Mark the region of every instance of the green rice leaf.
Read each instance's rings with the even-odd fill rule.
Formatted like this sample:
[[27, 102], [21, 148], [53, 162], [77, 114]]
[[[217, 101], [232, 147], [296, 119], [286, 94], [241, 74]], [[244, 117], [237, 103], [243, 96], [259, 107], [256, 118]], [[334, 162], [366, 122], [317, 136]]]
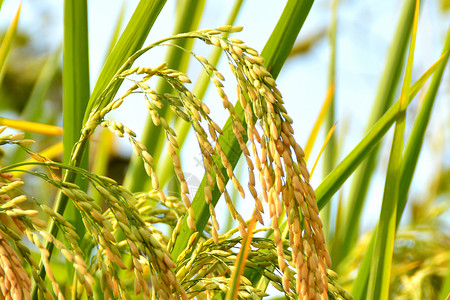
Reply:
[[[367, 289], [368, 281], [370, 274], [371, 265], [372, 261], [375, 242], [375, 234], [372, 234], [372, 236], [359, 267], [358, 272], [353, 285], [351, 293], [355, 300], [362, 300], [367, 299]], [[374, 232], [377, 230], [375, 227]]]
[[406, 109], [408, 105], [408, 99], [412, 74], [413, 63], [419, 12], [419, 0], [417, 0], [410, 48], [406, 70], [400, 100], [393, 140], [389, 159], [379, 223], [375, 235], [375, 241], [373, 259], [370, 270], [367, 299], [388, 299], [391, 270], [395, 236], [397, 225], [397, 210], [401, 172], [402, 157], [405, 127]]
[[87, 5], [87, 1], [80, 1], [66, 0], [64, 8], [64, 37], [63, 70], [63, 97], [64, 101], [63, 106], [64, 130], [63, 137], [64, 147], [63, 162], [69, 163], [71, 155], [71, 150], [73, 146], [79, 139], [83, 119], [90, 95], [89, 72]]
[[115, 26], [113, 34], [111, 37], [110, 42], [108, 49], [106, 53], [106, 59], [111, 53], [117, 43], [118, 40], [120, 35], [122, 25], [124, 21], [125, 11], [126, 13], [126, 6], [127, 2], [128, 1], [124, 0], [122, 4], [122, 5], [118, 19], [115, 24]]
[[275, 29], [272, 33], [263, 50], [261, 56], [265, 58], [265, 64], [268, 71], [272, 74], [273, 78], [277, 78], [294, 44], [299, 32], [303, 25], [308, 15], [314, 1], [308, 0], [304, 0], [302, 1], [288, 1], [278, 22]]
[[[54, 82], [55, 77], [60, 67], [60, 62], [62, 53], [62, 49], [58, 49], [55, 53], [50, 54], [37, 78], [30, 95], [22, 111], [20, 119], [35, 122], [44, 122], [43, 117], [44, 117], [43, 110], [35, 108], [37, 107], [42, 107], [47, 96], [49, 90]], [[13, 161], [20, 161], [26, 158], [27, 154], [22, 151], [15, 151]], [[33, 134], [26, 133], [25, 137], [33, 139]]]
[[[401, 177], [398, 198], [398, 203], [396, 224], [397, 228], [401, 218], [402, 213], [406, 204], [406, 200], [409, 188], [415, 169], [423, 138], [424, 131], [428, 122], [429, 115], [446, 65], [448, 61], [450, 53], [450, 29], [447, 35], [447, 39], [444, 46], [443, 53], [432, 79], [430, 85], [426, 94], [412, 130], [411, 135], [405, 150], [401, 170]], [[373, 234], [371, 240], [359, 268], [358, 273], [353, 285], [352, 294], [356, 300], [361, 299], [366, 299], [367, 295], [367, 286], [370, 273], [370, 268], [373, 257], [373, 253], [375, 238]], [[444, 298], [444, 296], [439, 298]]]
[[[88, 30], [87, 7], [87, 1], [66, 0], [64, 7], [64, 37], [63, 60], [63, 150], [63, 162], [67, 164], [71, 162], [71, 150], [80, 137], [84, 113], [87, 106], [90, 93], [89, 72]], [[84, 226], [78, 211], [70, 202], [67, 208], [66, 217], [75, 227], [79, 236], [84, 236]], [[85, 157], [80, 164], [81, 168], [88, 169], [88, 157]], [[82, 189], [86, 189], [86, 184], [79, 179], [77, 183]]]
[[[398, 111], [400, 102], [398, 100], [379, 120], [358, 144], [339, 164], [324, 180], [316, 189], [315, 191], [319, 209], [322, 209], [330, 199], [339, 189], [348, 178], [373, 149], [389, 129], [395, 121], [396, 115]], [[435, 63], [411, 86], [407, 103], [410, 103], [439, 65], [444, 64], [443, 58], [446, 56], [443, 56]]]
[[[63, 130], [63, 143], [65, 151], [63, 151], [63, 162], [67, 164], [71, 161], [71, 149], [79, 139], [83, 118], [90, 92], [89, 83], [88, 35], [87, 16], [87, 1], [67, 0], [64, 3], [64, 35], [63, 66], [63, 115], [64, 119]], [[66, 211], [66, 219], [75, 226], [78, 236], [84, 236], [85, 229], [81, 219], [80, 213], [66, 197], [62, 197], [60, 192], [55, 205], [55, 210], [63, 215]], [[48, 226], [48, 230], [52, 235], [56, 236], [58, 232], [58, 228], [52, 219]], [[80, 159], [78, 165], [85, 169], [89, 168], [87, 157], [84, 160]], [[51, 254], [55, 244], [46, 242], [45, 247]], [[41, 268], [40, 277], [44, 279], [46, 274], [45, 268]], [[78, 182], [82, 189], [86, 189], [86, 183]], [[33, 288], [33, 297], [37, 297], [37, 289]], [[75, 181], [74, 175], [71, 182]], [[69, 172], [64, 175], [69, 176]]]
[[435, 71], [429, 87], [425, 96], [411, 132], [410, 138], [405, 149], [404, 156], [402, 163], [402, 173], [399, 191], [399, 205], [397, 213], [397, 223], [400, 221], [406, 202], [410, 186], [422, 146], [426, 129], [430, 118], [431, 113], [436, 97], [437, 92], [441, 82], [444, 70], [449, 58], [450, 44], [450, 28], [448, 29], [446, 40], [442, 54], [443, 58], [442, 62]]
[[[383, 75], [382, 74], [378, 90], [367, 125], [367, 131], [374, 125], [387, 110], [394, 99], [394, 95], [402, 72], [405, 54], [409, 41], [413, 20], [415, 0], [405, 0], [402, 11], [388, 56]], [[338, 264], [345, 256], [354, 245], [357, 239], [361, 217], [370, 181], [377, 164], [379, 149], [379, 145], [377, 145], [362, 164], [354, 176], [351, 187], [347, 209], [346, 209], [348, 217], [344, 223], [343, 230], [341, 236], [345, 238], [332, 251], [333, 262]]]
[[1, 83], [3, 78], [4, 70], [7, 58], [13, 41], [16, 34], [17, 27], [19, 19], [21, 8], [21, 4], [20, 4], [15, 16], [4, 37], [2, 42], [0, 46], [0, 85]]
[[[330, 97], [331, 99], [325, 122], [326, 130], [333, 127], [336, 122], [335, 116], [336, 96], [335, 98], [336, 76], [336, 42], [337, 24], [338, 0], [334, 0], [332, 6], [332, 22], [329, 31], [329, 37], [331, 49], [330, 54], [328, 85], [328, 89], [331, 93]], [[338, 151], [337, 142], [338, 136], [336, 131], [331, 137], [324, 151], [323, 158], [323, 174], [327, 174], [331, 172], [337, 163], [337, 155]], [[331, 235], [331, 228], [330, 224], [331, 214], [331, 204], [328, 204], [321, 212], [321, 217], [324, 227], [323, 227], [325, 238], [329, 242]], [[337, 233], [337, 227], [333, 230]]]
[[43, 104], [48, 91], [60, 67], [60, 62], [62, 51], [62, 49], [58, 49], [58, 50], [51, 54], [45, 63], [40, 73], [32, 90], [29, 98], [21, 114], [21, 118], [24, 120], [38, 122], [42, 111], [35, 107], [42, 107]]

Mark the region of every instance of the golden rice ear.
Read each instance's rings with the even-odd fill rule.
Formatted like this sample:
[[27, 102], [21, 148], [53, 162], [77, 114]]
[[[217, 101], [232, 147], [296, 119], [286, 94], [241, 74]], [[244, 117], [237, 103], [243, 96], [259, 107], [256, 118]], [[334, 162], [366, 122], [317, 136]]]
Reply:
[[[238, 229], [234, 228], [228, 232], [218, 236], [218, 243], [212, 238], [205, 240], [201, 238], [194, 248], [190, 248], [189, 254], [184, 251], [178, 258], [178, 268], [176, 274], [184, 286], [190, 285], [190, 295], [199, 297], [206, 296], [204, 291], [208, 291], [213, 295], [219, 292], [231, 292], [232, 274], [235, 270], [236, 264], [244, 243], [244, 239], [248, 229], [243, 229], [243, 235], [236, 235]], [[296, 263], [293, 259], [293, 254], [290, 250], [288, 241], [283, 241], [284, 249], [283, 254], [283, 260], [279, 260], [278, 249], [273, 239], [255, 236], [250, 242], [250, 247], [247, 248], [248, 254], [245, 265], [260, 270], [261, 277], [285, 295], [286, 299], [302, 299], [296, 292], [296, 286], [301, 284], [301, 277], [309, 278], [307, 265], [302, 266], [302, 274], [297, 274], [295, 268]], [[335, 282], [337, 274], [329, 270], [325, 276], [327, 287], [318, 286], [317, 293], [326, 300], [328, 296], [332, 299], [352, 299], [351, 295]], [[262, 290], [253, 286], [244, 273], [240, 278], [238, 293], [239, 299], [261, 299], [269, 295]], [[269, 227], [252, 230], [253, 234], [266, 233], [274, 229]], [[194, 234], [188, 243], [189, 248], [198, 235]], [[305, 242], [306, 252], [311, 253], [312, 249]], [[280, 269], [282, 264], [286, 265], [284, 274]]]
[[[153, 189], [152, 196], [173, 215], [164, 216], [174, 229], [171, 241], [161, 233], [145, 215], [146, 210], [156, 209], [147, 205], [112, 179], [91, 174], [87, 171], [41, 159], [40, 163], [52, 167], [66, 168], [83, 176], [99, 194], [100, 198], [107, 207], [106, 211], [75, 184], [62, 182], [57, 178], [44, 178], [71, 200], [80, 213], [90, 241], [97, 248], [90, 264], [77, 243], [78, 238], [73, 227], [57, 212], [46, 206], [42, 206], [54, 224], [63, 232], [67, 245], [57, 240], [55, 231], [40, 230], [40, 236], [49, 244], [53, 244], [74, 267], [79, 285], [92, 294], [93, 275], [98, 271], [101, 281], [101, 287], [105, 295], [118, 297], [127, 293], [128, 282], [120, 276], [118, 269], [135, 272], [133, 285], [136, 293], [153, 294], [168, 299], [176, 292], [180, 298], [187, 298], [187, 278], [199, 272], [207, 272], [203, 269], [189, 270], [198, 262], [195, 258], [204, 254], [203, 244], [214, 251], [212, 258], [225, 253], [218, 247], [231, 237], [219, 235], [219, 222], [216, 216], [214, 198], [218, 190], [224, 196], [231, 215], [239, 224], [235, 231], [246, 232], [249, 228], [229, 197], [226, 184], [229, 179], [241, 198], [251, 195], [254, 206], [254, 220], [263, 224], [264, 207], [268, 207], [274, 239], [271, 250], [271, 261], [282, 274], [276, 285], [288, 295], [306, 298], [319, 298], [326, 293], [328, 285], [326, 273], [329, 256], [324, 244], [324, 237], [313, 190], [309, 184], [309, 175], [302, 150], [293, 137], [292, 119], [288, 116], [275, 81], [265, 68], [263, 59], [257, 51], [238, 40], [219, 36], [221, 32], [237, 32], [241, 27], [222, 26], [216, 29], [194, 32], [175, 37], [199, 38], [226, 51], [231, 71], [237, 80], [237, 99], [245, 110], [244, 116], [238, 114], [223, 88], [224, 76], [205, 59], [194, 54], [209, 75], [224, 108], [231, 117], [231, 128], [247, 167], [249, 183], [246, 191], [233, 171], [233, 166], [226, 152], [230, 148], [220, 126], [212, 120], [210, 109], [186, 87], [191, 81], [187, 75], [169, 68], [165, 62], [155, 68], [137, 67], [119, 74], [117, 78], [130, 80], [131, 86], [121, 97], [93, 110], [82, 131], [82, 135], [73, 152], [73, 159], [77, 159], [83, 145], [98, 125], [108, 129], [121, 139], [127, 135], [135, 154], [141, 158]], [[143, 94], [148, 111], [155, 126], [160, 126], [166, 137], [166, 145], [181, 192], [177, 210], [171, 210], [176, 202], [166, 196], [156, 172], [154, 158], [144, 144], [138, 141], [135, 132], [120, 122], [105, 118], [111, 111], [118, 109], [129, 96], [137, 93]], [[164, 105], [192, 125], [202, 154], [206, 183], [203, 190], [211, 222], [200, 232], [196, 232], [196, 215], [188, 197], [190, 191], [179, 156], [179, 142], [171, 120], [159, 113]], [[189, 239], [189, 246], [195, 249], [186, 249], [183, 256], [186, 260], [181, 267], [174, 262], [168, 252], [182, 228], [181, 218], [183, 214], [189, 229], [195, 232]], [[61, 292], [50, 268], [48, 248], [42, 245], [38, 236], [28, 232], [41, 253], [43, 268], [36, 273], [46, 272], [56, 294]], [[160, 94], [150, 87], [149, 79], [155, 76], [162, 78], [175, 89], [174, 95], [166, 93]], [[30, 143], [19, 134], [2, 137], [6, 143], [24, 145]], [[239, 297], [246, 298], [264, 293], [248, 285], [248, 290], [238, 292]], [[216, 284], [219, 290], [227, 290], [216, 276], [212, 278], [203, 278], [201, 284]], [[10, 210], [11, 215], [26, 217], [34, 216], [34, 211]], [[285, 213], [287, 220], [286, 230], [281, 230], [278, 223]], [[146, 275], [152, 276], [153, 287], [148, 288]], [[153, 275], [159, 276], [159, 284], [153, 282]], [[242, 283], [249, 283], [248, 278], [242, 277]], [[227, 270], [213, 270], [222, 273]]]
[[[285, 290], [290, 290], [293, 285], [298, 296], [313, 298], [325, 293], [327, 288], [326, 268], [319, 268], [330, 264], [329, 255], [324, 245], [324, 239], [314, 193], [309, 183], [309, 175], [304, 158], [304, 152], [295, 140], [291, 124], [292, 120], [286, 112], [280, 91], [276, 87], [276, 82], [265, 68], [263, 59], [256, 50], [245, 45], [239, 40], [229, 39], [216, 35], [223, 30], [235, 30], [227, 25], [216, 30], [207, 30], [191, 33], [191, 37], [200, 37], [215, 46], [222, 48], [228, 55], [230, 68], [237, 80], [237, 97], [245, 111], [244, 118], [239, 117], [223, 88], [224, 76], [202, 56], [193, 54], [209, 74], [224, 107], [233, 119], [232, 129], [247, 164], [249, 181], [248, 190], [254, 201], [258, 219], [262, 224], [263, 200], [268, 204], [269, 214], [272, 218], [271, 226], [274, 231], [280, 269], [284, 274], [282, 282]], [[171, 127], [169, 122], [159, 115], [157, 108], [164, 103], [170, 106], [173, 111], [191, 123], [199, 144], [208, 181], [204, 189], [205, 200], [207, 204], [212, 222], [211, 232], [214, 243], [219, 243], [218, 229], [219, 225], [212, 200], [212, 194], [217, 185], [221, 193], [225, 194], [230, 213], [239, 223], [239, 228], [245, 228], [242, 218], [231, 202], [227, 200], [227, 194], [221, 169], [225, 172], [243, 199], [246, 194], [243, 187], [233, 172], [233, 168], [221, 145], [222, 141], [218, 138], [223, 132], [209, 116], [210, 109], [183, 85], [191, 81], [187, 76], [175, 70], [168, 69], [166, 63], [156, 68], [148, 68], [140, 67], [122, 75], [139, 74], [146, 74], [141, 80], [135, 81], [131, 88], [119, 99], [124, 99], [133, 92], [138, 91], [146, 96], [146, 103], [154, 124], [166, 131], [168, 152], [171, 156], [175, 173], [180, 183], [182, 199], [188, 210], [187, 223], [191, 230], [195, 230], [195, 215], [188, 198], [189, 190], [178, 154], [178, 144], [175, 131]], [[152, 179], [152, 184], [164, 200], [164, 194], [160, 188], [158, 178], [153, 167], [153, 160], [146, 150], [134, 137], [130, 137], [134, 152], [143, 158], [145, 170]], [[158, 94], [145, 83], [152, 76], [163, 77], [176, 91], [178, 95]], [[297, 284], [291, 285], [288, 279], [292, 277], [283, 256], [284, 242], [288, 242], [292, 250], [296, 274], [305, 274], [297, 279]], [[120, 137], [124, 135], [126, 127], [117, 122], [104, 120], [101, 125], [109, 128]], [[282, 235], [278, 226], [278, 219], [282, 216], [283, 210], [288, 218], [288, 228], [289, 237]], [[208, 123], [208, 132], [200, 125], [204, 120]], [[254, 163], [259, 177], [259, 188], [257, 184]], [[104, 110], [112, 110], [114, 105], [107, 105]], [[213, 157], [220, 157], [220, 165]], [[251, 152], [247, 145], [248, 140], [251, 145]], [[255, 124], [261, 125], [260, 130]]]
[[[22, 255], [18, 255], [9, 244], [2, 232], [0, 230], [0, 290], [3, 296], [10, 299], [19, 299], [23, 295], [29, 295], [31, 291], [31, 281], [27, 272], [22, 265], [19, 258]], [[13, 289], [8, 287], [15, 287]]]

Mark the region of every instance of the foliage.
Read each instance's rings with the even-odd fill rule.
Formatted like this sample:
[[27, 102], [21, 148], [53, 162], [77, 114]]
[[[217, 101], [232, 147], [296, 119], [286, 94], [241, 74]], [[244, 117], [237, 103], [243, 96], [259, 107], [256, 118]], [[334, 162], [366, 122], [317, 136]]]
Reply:
[[[333, 5], [334, 16], [331, 28], [331, 55], [327, 97], [304, 152], [296, 140], [292, 124], [296, 115], [288, 110], [275, 81], [289, 55], [311, 48], [294, 43], [313, 5], [313, 0], [289, 0], [261, 54], [235, 36], [244, 28], [232, 25], [243, 2], [237, 0], [227, 24], [213, 29], [198, 29], [205, 1], [180, 0], [174, 35], [143, 45], [166, 0], [140, 0], [123, 33], [113, 36], [108, 57], [91, 93], [89, 85], [87, 1], [65, 0], [63, 68], [63, 128], [40, 123], [45, 117], [38, 110], [58, 71], [59, 52], [52, 55], [38, 79], [19, 121], [1, 118], [0, 134], [10, 127], [28, 132], [0, 135], [0, 146], [5, 149], [0, 175], [0, 299], [74, 298], [217, 299], [260, 299], [277, 294], [290, 299], [379, 299], [397, 298], [430, 299], [447, 296], [450, 279], [448, 247], [450, 236], [441, 219], [449, 210], [436, 199], [449, 193], [443, 188], [426, 200], [422, 214], [416, 215], [408, 227], [399, 227], [432, 109], [450, 53], [450, 30], [441, 55], [418, 80], [412, 83], [414, 47], [419, 15], [419, 1], [406, 0], [403, 11], [366, 135], [340, 163], [336, 165], [336, 136], [335, 130], [336, 78], [337, 0]], [[374, 180], [373, 169], [380, 160], [378, 143], [394, 125], [395, 131], [390, 153], [380, 218], [374, 231], [358, 237], [361, 214], [369, 184]], [[114, 119], [112, 113], [136, 96], [142, 98], [149, 116], [142, 138], [125, 124]], [[187, 146], [186, 137], [189, 132], [195, 136], [202, 157], [204, 176], [196, 191], [188, 183], [181, 152]], [[112, 136], [127, 139], [134, 154], [123, 179], [107, 177]], [[314, 191], [306, 163], [321, 126], [330, 131], [323, 146], [326, 172], [330, 173]], [[407, 107], [431, 76], [431, 80], [414, 121], [409, 139], [405, 132]], [[331, 199], [361, 163], [347, 207], [340, 201], [335, 213], [331, 208]], [[210, 83], [214, 86], [228, 119], [221, 127], [204, 95]], [[19, 18], [20, 7], [0, 49], [0, 72], [4, 72]], [[220, 56], [225, 57], [236, 83], [236, 95], [227, 95], [224, 76], [217, 66]], [[149, 55], [157, 47], [169, 48], [166, 60], [155, 66], [142, 66], [138, 58]], [[220, 200], [225, 203], [232, 228], [228, 232], [221, 231], [216, 205]], [[187, 76], [187, 63], [199, 65], [203, 71], [196, 81]], [[209, 60], [193, 49], [194, 40], [202, 48], [213, 49]], [[405, 72], [400, 99], [391, 105], [403, 71]], [[246, 221], [238, 203], [244, 203], [253, 215]], [[41, 139], [36, 133], [57, 136], [53, 139]], [[247, 176], [238, 176], [239, 165], [246, 170]], [[270, 225], [263, 226], [265, 217], [270, 217]], [[403, 57], [408, 53], [408, 63], [404, 68]], [[311, 43], [317, 42], [324, 34], [319, 34]]]

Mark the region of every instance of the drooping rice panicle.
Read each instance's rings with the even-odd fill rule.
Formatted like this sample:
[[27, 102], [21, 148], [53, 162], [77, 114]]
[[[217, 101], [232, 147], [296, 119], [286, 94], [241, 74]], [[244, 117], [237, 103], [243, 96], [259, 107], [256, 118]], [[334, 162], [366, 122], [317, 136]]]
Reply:
[[[289, 244], [292, 249], [298, 273], [304, 275], [297, 277], [296, 292], [304, 297], [314, 298], [318, 295], [327, 295], [326, 269], [330, 264], [329, 255], [324, 245], [323, 226], [319, 218], [314, 192], [309, 184], [309, 175], [303, 157], [303, 151], [293, 138], [292, 122], [283, 105], [283, 100], [274, 80], [264, 66], [264, 60], [255, 50], [238, 40], [223, 38], [217, 34], [229, 30], [239, 30], [223, 27], [213, 30], [203, 30], [190, 35], [222, 49], [227, 55], [231, 69], [238, 82], [237, 97], [245, 111], [243, 121], [236, 113], [232, 104], [222, 88], [224, 77], [202, 56], [193, 54], [210, 76], [224, 107], [233, 119], [232, 128], [246, 161], [249, 181], [248, 190], [254, 199], [258, 219], [262, 222], [263, 200], [267, 202], [277, 245], [279, 262], [282, 272], [286, 271], [283, 282], [288, 285], [290, 276], [285, 265], [283, 255], [283, 242], [278, 224], [278, 220], [284, 211], [289, 221]], [[222, 194], [226, 192], [220, 168], [211, 157], [217, 154], [234, 187], [244, 199], [246, 193], [239, 181], [233, 174], [233, 169], [221, 147], [218, 137], [221, 133], [209, 116], [210, 110], [183, 85], [190, 82], [187, 76], [162, 64], [156, 68], [148, 68], [138, 67], [124, 72], [120, 76], [139, 75], [145, 74], [141, 80], [136, 80], [125, 96], [137, 90], [144, 94], [149, 111], [155, 125], [162, 126], [168, 138], [168, 149], [173, 161], [175, 172], [182, 188], [182, 199], [189, 210], [190, 203], [187, 197], [188, 190], [177, 152], [175, 133], [166, 120], [158, 114], [158, 110], [163, 105], [169, 105], [173, 111], [187, 121], [191, 122], [200, 147], [208, 180], [205, 189], [205, 200], [209, 208], [213, 226], [213, 239], [218, 242], [218, 223], [212, 202], [212, 191], [217, 186]], [[173, 87], [176, 95], [158, 94], [145, 83], [152, 76], [162, 77]], [[227, 201], [231, 214], [235, 219], [238, 215], [231, 202]], [[255, 168], [259, 178], [261, 194], [259, 196], [254, 173]], [[192, 230], [194, 217], [190, 212], [187, 217]], [[201, 123], [204, 119], [208, 124], [208, 131], [204, 130]], [[134, 144], [135, 151], [139, 156], [143, 150]], [[151, 177], [154, 173], [153, 168], [145, 167]], [[247, 138], [251, 144], [252, 152], [247, 147]], [[116, 132], [120, 135], [120, 128], [112, 128]], [[209, 138], [216, 144], [214, 148]], [[118, 125], [110, 121], [111, 126]], [[256, 124], [260, 125], [262, 130], [258, 129]]]
[[[231, 236], [220, 236], [213, 195], [216, 188], [223, 195], [231, 215], [238, 223], [237, 229], [244, 235], [247, 225], [231, 200], [226, 187], [228, 178], [243, 199], [250, 194], [253, 199], [257, 220], [263, 224], [264, 201], [267, 205], [274, 237], [267, 255], [262, 260], [271, 261], [279, 272], [279, 276], [270, 275], [274, 286], [290, 297], [317, 298], [327, 299], [328, 280], [327, 270], [331, 262], [324, 244], [324, 237], [313, 190], [310, 185], [303, 151], [294, 139], [291, 119], [284, 108], [281, 94], [258, 52], [237, 39], [223, 37], [219, 34], [241, 31], [240, 27], [222, 26], [215, 29], [177, 35], [171, 38], [197, 38], [222, 49], [227, 56], [231, 70], [237, 81], [237, 98], [244, 110], [243, 118], [239, 116], [223, 88], [224, 76], [202, 56], [192, 53], [209, 75], [224, 108], [232, 118], [231, 128], [241, 151], [248, 170], [248, 185], [244, 188], [236, 176], [224, 148], [221, 129], [210, 116], [211, 110], [185, 86], [191, 82], [186, 74], [169, 68], [165, 62], [154, 68], [140, 67], [119, 71], [115, 79], [129, 79], [133, 85], [120, 97], [108, 103], [98, 103], [91, 112], [82, 132], [80, 141], [73, 150], [73, 160], [77, 159], [81, 146], [99, 125], [107, 128], [120, 138], [127, 135], [135, 154], [141, 158], [154, 190], [147, 194], [133, 195], [110, 178], [97, 176], [75, 168], [70, 170], [80, 173], [100, 195], [107, 208], [102, 208], [85, 192], [76, 185], [38, 175], [54, 186], [70, 199], [79, 211], [96, 254], [89, 264], [85, 262], [78, 245], [75, 231], [62, 216], [45, 205], [40, 206], [57, 225], [64, 234], [68, 246], [56, 240], [49, 232], [40, 229], [40, 236], [48, 243], [53, 243], [74, 266], [80, 283], [89, 294], [93, 274], [98, 271], [105, 297], [121, 297], [127, 294], [127, 282], [119, 276], [118, 268], [134, 272], [134, 289], [136, 294], [142, 293], [148, 298], [154, 293], [162, 298], [171, 298], [174, 292], [184, 299], [200, 293], [211, 296], [215, 290], [227, 291], [226, 277], [199, 278], [213, 273], [222, 274], [230, 272], [235, 254], [227, 252], [240, 241], [234, 241], [223, 249], [223, 245]], [[174, 263], [169, 254], [185, 217], [191, 230], [195, 231], [196, 216], [188, 197], [190, 192], [182, 167], [177, 136], [170, 121], [158, 112], [166, 105], [179, 117], [192, 125], [202, 155], [206, 178], [204, 193], [211, 220], [203, 232], [194, 232], [188, 244], [198, 243], [190, 256], [188, 249]], [[119, 108], [129, 95], [137, 93], [144, 95], [146, 107], [155, 126], [160, 126], [166, 137], [166, 148], [172, 160], [174, 172], [180, 184], [180, 200], [165, 196], [156, 173], [153, 156], [137, 138], [135, 132], [120, 122], [105, 118], [111, 111]], [[52, 283], [54, 292], [59, 295], [59, 287], [49, 268], [48, 256], [38, 236], [28, 233], [42, 253], [42, 261]], [[150, 87], [149, 80], [155, 76], [162, 78], [173, 88], [174, 94], [159, 93]], [[20, 135], [0, 136], [0, 144], [11, 143], [23, 147], [31, 143]], [[248, 286], [238, 294], [241, 298], [263, 297], [265, 293]], [[29, 151], [38, 163], [50, 167], [65, 168]], [[153, 225], [157, 223], [169, 224], [173, 229], [171, 239]], [[29, 212], [9, 208], [9, 214], [18, 217], [30, 217]], [[225, 264], [207, 262], [206, 252], [212, 258], [220, 257]], [[287, 218], [287, 234], [279, 228], [279, 221]], [[144, 48], [142, 53], [169, 40], [169, 38]], [[157, 199], [156, 204], [148, 203], [150, 198]], [[253, 252], [249, 258], [264, 254]], [[203, 286], [195, 292], [194, 285]], [[260, 247], [264, 242], [255, 239]], [[126, 266], [125, 261], [130, 261], [131, 267]], [[146, 284], [152, 282], [151, 288]]]

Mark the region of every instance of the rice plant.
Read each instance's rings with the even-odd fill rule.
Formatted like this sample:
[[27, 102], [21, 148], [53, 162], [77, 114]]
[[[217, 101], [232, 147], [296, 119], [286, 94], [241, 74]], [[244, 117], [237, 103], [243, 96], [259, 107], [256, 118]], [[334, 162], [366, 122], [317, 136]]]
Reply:
[[[419, 1], [406, 0], [387, 66], [390, 71], [383, 77], [369, 129], [357, 146], [338, 164], [330, 148], [336, 143], [334, 119], [335, 56], [338, 1], [333, 2], [334, 18], [330, 27], [331, 55], [328, 95], [304, 151], [297, 141], [292, 124], [297, 121], [294, 113], [287, 110], [276, 80], [313, 5], [313, 1], [290, 0], [261, 53], [237, 37], [243, 28], [234, 24], [243, 1], [236, 1], [227, 24], [211, 29], [198, 29], [205, 1], [179, 1], [174, 34], [146, 45], [147, 36], [167, 1], [141, 0], [121, 34], [119, 21], [107, 58], [91, 92], [89, 81], [87, 1], [64, 0], [63, 91], [63, 128], [42, 123], [36, 110], [45, 95], [41, 90], [52, 82], [44, 73], [36, 83], [37, 92], [30, 99], [19, 120], [1, 118], [0, 146], [5, 149], [0, 170], [0, 299], [258, 299], [278, 297], [290, 299], [427, 299], [446, 298], [450, 288], [448, 244], [450, 237], [440, 220], [449, 207], [436, 205], [434, 198], [427, 202], [425, 217], [415, 219], [410, 228], [398, 228], [430, 115], [449, 55], [450, 39], [448, 34], [442, 53], [420, 78], [412, 82], [415, 43], [420, 8]], [[377, 157], [379, 142], [393, 126], [395, 131], [391, 146], [379, 221], [374, 231], [358, 238], [362, 207]], [[328, 175], [314, 190], [306, 162], [321, 125], [330, 128], [323, 147]], [[200, 150], [204, 176], [196, 191], [188, 182], [181, 152], [189, 146], [186, 142], [187, 133], [192, 133]], [[127, 140], [133, 156], [127, 163], [124, 178], [112, 178], [106, 172], [113, 137]], [[114, 112], [137, 97], [149, 116], [144, 131], [140, 136], [123, 121], [114, 118]], [[361, 175], [352, 181], [359, 184], [346, 205], [340, 203], [336, 213], [330, 209], [330, 200], [359, 165]], [[426, 90], [409, 137], [405, 136], [405, 115], [408, 106], [430, 77], [431, 81]], [[20, 6], [0, 48], [0, 74], [4, 70], [20, 14]], [[142, 65], [139, 59], [162, 47], [168, 49], [166, 58], [154, 66]], [[220, 57], [227, 61], [233, 80], [227, 80], [217, 65]], [[187, 75], [187, 61], [203, 70], [196, 80]], [[218, 120], [214, 101], [219, 102], [228, 119], [222, 126]], [[58, 69], [59, 52], [48, 60], [48, 73]], [[198, 47], [212, 50], [208, 59], [193, 48], [194, 41]], [[402, 85], [399, 101], [392, 104], [396, 85]], [[215, 96], [206, 101], [205, 92], [209, 86], [215, 89]], [[43, 141], [35, 132], [59, 138]], [[226, 204], [226, 213], [215, 208], [219, 201]], [[236, 92], [230, 95], [225, 87], [234, 83]], [[226, 214], [230, 228], [220, 221]], [[244, 203], [251, 214], [243, 212], [240, 203]], [[238, 175], [238, 163], [245, 172], [243, 176]], [[414, 254], [412, 260], [405, 252]]]

